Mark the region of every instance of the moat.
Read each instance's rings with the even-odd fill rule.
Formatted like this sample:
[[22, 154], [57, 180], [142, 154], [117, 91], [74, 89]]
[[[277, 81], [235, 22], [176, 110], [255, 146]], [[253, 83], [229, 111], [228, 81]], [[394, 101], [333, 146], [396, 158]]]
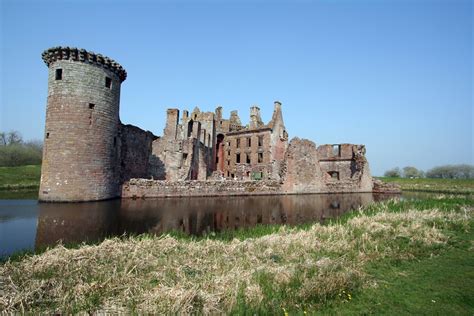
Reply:
[[186, 234], [199, 236], [211, 233], [264, 224], [279, 224], [294, 225], [306, 223], [321, 222], [331, 218], [335, 218], [349, 211], [374, 202], [395, 197], [388, 195], [367, 194], [319, 194], [305, 195], [218, 197], [211, 198], [207, 197], [152, 199], [143, 200], [119, 199], [99, 202], [77, 203], [40, 203], [36, 200], [0, 200], [0, 256], [4, 257], [21, 250], [32, 250], [46, 247], [61, 242], [65, 244], [87, 242], [96, 242], [108, 237], [127, 235], [134, 235], [146, 233], [159, 235], [171, 231], [180, 231]]

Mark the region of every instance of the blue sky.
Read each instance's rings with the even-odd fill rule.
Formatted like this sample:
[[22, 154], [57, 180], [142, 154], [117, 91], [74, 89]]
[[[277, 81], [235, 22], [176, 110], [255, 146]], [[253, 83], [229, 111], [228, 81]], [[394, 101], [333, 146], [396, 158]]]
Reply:
[[203, 110], [213, 111], [217, 105], [222, 105], [227, 116], [232, 109], [237, 109], [243, 122], [248, 122], [249, 106], [256, 104], [260, 106], [265, 122], [271, 118], [274, 99], [282, 102], [285, 122], [290, 135], [310, 139], [318, 143], [361, 143], [367, 145], [367, 153], [373, 174], [380, 175], [390, 167], [412, 165], [425, 170], [440, 164], [474, 163], [473, 126], [473, 5], [471, 1], [451, 0], [437, 1], [165, 1], [42, 1], [0, 0], [1, 22], [0, 131], [19, 130], [27, 140], [43, 138], [47, 89], [47, 68], [41, 59], [42, 51], [53, 46], [75, 46], [109, 56], [125, 67], [129, 77], [122, 85], [121, 120], [162, 135], [166, 109], [173, 107], [192, 110], [197, 105]]

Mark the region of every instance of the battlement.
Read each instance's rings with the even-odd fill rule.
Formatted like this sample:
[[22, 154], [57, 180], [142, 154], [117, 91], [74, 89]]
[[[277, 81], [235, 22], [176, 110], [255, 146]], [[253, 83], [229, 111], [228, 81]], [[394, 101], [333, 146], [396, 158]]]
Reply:
[[127, 74], [126, 70], [118, 63], [112, 59], [108, 57], [83, 49], [67, 47], [53, 47], [46, 50], [42, 53], [42, 58], [45, 63], [49, 68], [49, 65], [59, 60], [69, 60], [97, 65], [97, 66], [102, 67], [111, 71], [116, 74], [119, 78], [121, 82], [125, 81]]

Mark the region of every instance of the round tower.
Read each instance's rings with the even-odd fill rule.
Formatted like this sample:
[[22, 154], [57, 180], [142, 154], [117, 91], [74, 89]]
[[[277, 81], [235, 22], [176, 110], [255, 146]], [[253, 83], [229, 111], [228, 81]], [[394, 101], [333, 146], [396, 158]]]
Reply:
[[120, 65], [110, 58], [81, 49], [65, 47], [54, 47], [43, 52], [42, 57], [49, 69], [48, 80], [48, 93], [42, 169], [39, 197], [41, 201], [87, 201], [107, 199], [117, 197], [120, 193], [119, 172], [120, 168], [119, 113], [120, 85], [126, 78], [126, 72]]

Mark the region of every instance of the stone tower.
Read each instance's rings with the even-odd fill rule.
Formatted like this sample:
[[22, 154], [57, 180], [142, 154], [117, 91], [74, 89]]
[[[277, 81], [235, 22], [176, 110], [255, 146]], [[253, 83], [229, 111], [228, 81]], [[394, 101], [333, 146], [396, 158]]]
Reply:
[[43, 201], [87, 201], [109, 199], [120, 195], [120, 170], [119, 105], [121, 84], [126, 78], [126, 72], [120, 65], [110, 58], [81, 49], [65, 47], [54, 47], [43, 52], [42, 57], [49, 69], [45, 135], [39, 199]]

